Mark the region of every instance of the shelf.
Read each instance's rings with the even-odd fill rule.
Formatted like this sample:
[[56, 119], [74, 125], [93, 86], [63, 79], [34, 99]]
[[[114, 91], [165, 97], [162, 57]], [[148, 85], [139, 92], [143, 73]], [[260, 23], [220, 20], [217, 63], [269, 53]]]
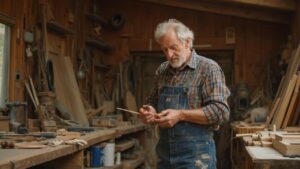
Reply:
[[99, 48], [104, 51], [108, 51], [106, 52], [111, 51], [115, 49], [111, 46], [112, 45], [106, 43], [106, 42], [100, 40], [96, 40], [88, 38], [86, 40], [86, 44], [87, 44], [94, 47]]
[[102, 17], [92, 13], [88, 13], [87, 15], [86, 13], [86, 17], [90, 19], [92, 21], [100, 23], [102, 26], [107, 27], [108, 25], [108, 21], [106, 20]]
[[117, 136], [119, 136], [120, 138], [120, 136], [128, 134], [133, 133], [140, 131], [145, 130], [145, 125], [142, 123], [138, 124], [132, 125], [126, 125], [118, 126], [116, 130], [117, 130]]
[[87, 169], [122, 169], [123, 167], [121, 163], [120, 165], [116, 165], [108, 167], [103, 167], [89, 168], [84, 168]]
[[99, 69], [104, 70], [110, 70], [111, 69], [111, 65], [101, 64], [95, 64], [94, 66]]
[[145, 154], [144, 150], [139, 150], [137, 153], [136, 151], [137, 157], [136, 159], [124, 160], [122, 160], [123, 169], [133, 169], [139, 166], [143, 163], [144, 163], [145, 159]]
[[50, 30], [57, 32], [61, 34], [72, 34], [75, 33], [71, 30], [67, 28], [66, 28], [58, 23], [53, 21], [49, 21], [48, 23], [47, 21], [47, 28]]
[[132, 140], [123, 140], [119, 142], [116, 142], [116, 144], [115, 151], [117, 152], [121, 152], [126, 150], [134, 146], [135, 144], [135, 140], [131, 139]]

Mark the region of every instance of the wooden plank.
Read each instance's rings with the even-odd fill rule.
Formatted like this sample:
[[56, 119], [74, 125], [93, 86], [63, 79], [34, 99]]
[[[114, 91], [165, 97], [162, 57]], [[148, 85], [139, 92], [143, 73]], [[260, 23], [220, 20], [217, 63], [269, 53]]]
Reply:
[[293, 117], [292, 115], [292, 111], [293, 113], [296, 109], [297, 105], [295, 105], [295, 103], [298, 97], [299, 93], [300, 77], [300, 75], [298, 75], [296, 84], [294, 90], [291, 101], [290, 102], [287, 113], [284, 120], [283, 125], [282, 127], [284, 128], [288, 126], [288, 122], [292, 121], [291, 120], [290, 116], [291, 117]]
[[275, 140], [281, 141], [286, 140], [291, 140], [289, 141], [294, 140], [299, 140], [300, 142], [300, 133], [276, 133], [275, 136]]
[[296, 11], [296, 2], [293, 0], [258, 0], [220, 0], [218, 1], [222, 1], [230, 3], [240, 4], [251, 5], [260, 7], [264, 7], [276, 9], [280, 10], [291, 11]]
[[235, 7], [229, 4], [225, 4], [217, 3], [209, 1], [201, 1], [187, 0], [183, 1], [179, 0], [163, 0], [165, 1], [157, 0], [144, 0], [142, 1], [149, 2], [164, 5], [175, 7], [190, 9], [200, 11], [208, 12], [225, 15], [240, 17], [250, 19], [280, 23], [284, 24], [288, 24], [290, 22], [291, 18], [286, 14], [271, 11], [267, 12], [264, 10], [252, 9], [244, 7]]
[[297, 125], [298, 119], [299, 121], [300, 113], [300, 98], [298, 101], [296, 110], [294, 114], [292, 122], [292, 126], [293, 126]]
[[275, 112], [277, 111], [275, 110], [277, 110], [280, 99], [281, 98], [277, 98], [273, 105], [272, 109], [267, 117], [267, 119], [265, 125], [268, 126], [272, 120]]
[[[298, 45], [297, 49], [293, 53], [290, 59], [289, 60], [288, 67], [287, 71], [285, 75], [285, 79], [282, 85], [282, 89], [281, 87], [280, 90], [278, 90], [276, 95], [281, 99], [279, 102], [279, 108], [278, 110], [282, 107], [283, 102], [287, 102], [286, 101], [284, 98], [284, 96], [286, 96], [288, 88], [289, 87], [291, 78], [295, 75], [298, 69], [298, 67], [300, 63], [300, 45]], [[283, 115], [279, 115], [280, 120], [279, 118], [277, 121], [278, 115], [281, 112], [277, 110], [274, 115], [274, 117], [272, 121], [272, 124], [276, 124], [276, 127], [278, 128], [282, 127], [277, 125], [276, 122], [279, 123], [282, 119], [283, 117], [281, 116]], [[279, 95], [278, 93], [279, 91]]]
[[300, 127], [288, 127], [284, 128], [284, 131], [291, 132], [300, 132]]
[[120, 136], [125, 135], [130, 133], [134, 133], [140, 131], [145, 130], [145, 126], [142, 122], [141, 124], [131, 125], [122, 125], [117, 127], [117, 135]]
[[116, 147], [115, 151], [117, 152], [121, 152], [126, 150], [134, 146], [136, 142], [134, 141], [136, 140], [130, 139], [132, 140], [127, 140], [119, 142], [116, 143]]
[[54, 162], [56, 164], [54, 165], [56, 169], [84, 169], [84, 165], [83, 167], [84, 161], [84, 154], [83, 150], [80, 151], [75, 153], [64, 157], [60, 159], [59, 160]]
[[285, 156], [290, 156], [292, 157], [296, 156], [300, 156], [300, 141], [284, 141], [274, 140], [273, 143], [274, 148], [284, 155]]
[[54, 69], [54, 79], [56, 94], [56, 99], [64, 106], [70, 111], [72, 118], [82, 126], [89, 126], [89, 124], [85, 111], [83, 103], [81, 99], [81, 97], [73, 68], [71, 61], [69, 57], [56, 55], [55, 54], [51, 52], [51, 54], [49, 51], [49, 59], [52, 60]]
[[284, 93], [282, 97], [282, 101], [283, 102], [279, 103], [278, 113], [277, 111], [275, 122], [277, 128], [281, 128], [282, 122], [283, 124], [284, 117], [286, 114], [287, 109], [288, 105], [288, 104], [290, 101], [293, 89], [294, 89], [297, 77], [295, 74], [290, 81], [290, 82], [285, 93]]

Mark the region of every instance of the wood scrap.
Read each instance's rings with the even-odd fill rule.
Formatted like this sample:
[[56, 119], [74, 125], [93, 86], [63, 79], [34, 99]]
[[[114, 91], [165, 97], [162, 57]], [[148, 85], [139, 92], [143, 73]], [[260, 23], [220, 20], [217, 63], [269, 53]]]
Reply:
[[300, 141], [296, 141], [284, 140], [280, 141], [278, 140], [274, 140], [273, 143], [273, 147], [285, 156], [293, 157], [297, 156], [298, 158], [300, 155]]
[[15, 148], [22, 149], [39, 149], [47, 147], [48, 146], [37, 143], [28, 143], [25, 142], [21, 143], [15, 143]]
[[288, 140], [296, 140], [300, 141], [300, 133], [276, 133], [275, 135], [275, 139], [279, 141]]

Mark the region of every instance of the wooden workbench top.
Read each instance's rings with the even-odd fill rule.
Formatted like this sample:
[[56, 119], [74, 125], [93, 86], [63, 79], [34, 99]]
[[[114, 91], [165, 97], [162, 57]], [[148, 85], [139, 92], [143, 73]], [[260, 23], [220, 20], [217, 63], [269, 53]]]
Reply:
[[86, 134], [80, 138], [88, 142], [88, 145], [83, 146], [73, 145], [61, 145], [54, 147], [48, 147], [40, 149], [0, 149], [0, 168], [3, 169], [22, 168], [26, 168], [38, 165], [73, 153], [91, 146], [95, 144], [100, 143], [107, 140], [113, 139], [122, 135], [139, 131], [145, 129], [144, 124], [136, 124], [138, 125], [133, 125], [121, 126], [116, 128], [101, 130], [94, 131]]
[[285, 157], [280, 153], [278, 151], [271, 147], [250, 146], [246, 146], [246, 150], [250, 156], [253, 162], [255, 163], [259, 163], [268, 162], [268, 163], [274, 161], [298, 161], [300, 164], [300, 157], [295, 157], [291, 158], [289, 157]]

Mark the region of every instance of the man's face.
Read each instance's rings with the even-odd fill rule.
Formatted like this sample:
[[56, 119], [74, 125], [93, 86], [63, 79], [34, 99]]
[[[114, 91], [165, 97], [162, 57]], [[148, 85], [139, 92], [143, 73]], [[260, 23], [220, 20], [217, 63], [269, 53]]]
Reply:
[[189, 45], [190, 41], [189, 39], [184, 42], [181, 42], [177, 37], [174, 30], [172, 29], [170, 29], [164, 36], [160, 38], [159, 43], [166, 57], [170, 64], [173, 68], [178, 68], [182, 66], [188, 59], [190, 55], [190, 50]]

